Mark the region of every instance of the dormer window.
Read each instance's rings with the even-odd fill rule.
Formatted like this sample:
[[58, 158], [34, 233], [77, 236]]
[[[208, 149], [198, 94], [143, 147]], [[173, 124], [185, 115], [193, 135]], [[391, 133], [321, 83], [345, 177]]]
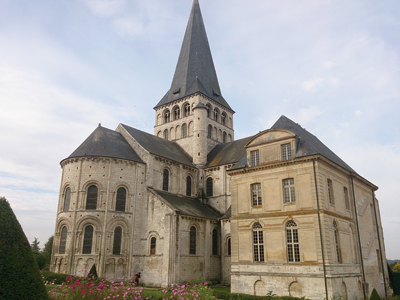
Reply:
[[259, 164], [259, 150], [254, 150], [256, 151], [251, 151], [250, 154], [251, 161], [250, 162], [252, 167], [254, 166], [258, 166]]
[[291, 160], [292, 158], [292, 152], [291, 145], [292, 144], [289, 143], [281, 145], [282, 160], [284, 161], [287, 160]]

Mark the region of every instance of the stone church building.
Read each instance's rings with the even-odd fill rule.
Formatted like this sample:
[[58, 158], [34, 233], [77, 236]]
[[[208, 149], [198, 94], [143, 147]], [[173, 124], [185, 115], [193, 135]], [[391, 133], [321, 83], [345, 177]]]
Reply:
[[141, 271], [143, 285], [164, 286], [200, 279], [231, 285], [231, 292], [264, 295], [270, 291], [278, 295], [304, 296], [319, 300], [340, 294], [345, 299], [367, 299], [374, 287], [381, 296], [389, 293], [388, 275], [378, 202], [375, 196], [376, 186], [358, 174], [316, 137], [285, 116], [280, 117], [272, 127], [247, 138], [234, 140], [233, 110], [222, 95], [214, 66], [198, 1], [194, 1], [171, 87], [155, 107], [154, 135], [120, 123], [114, 131], [100, 126], [69, 156], [61, 161], [62, 176], [50, 270], [61, 273], [83, 275], [95, 264], [99, 275], [109, 278], [128, 278]]

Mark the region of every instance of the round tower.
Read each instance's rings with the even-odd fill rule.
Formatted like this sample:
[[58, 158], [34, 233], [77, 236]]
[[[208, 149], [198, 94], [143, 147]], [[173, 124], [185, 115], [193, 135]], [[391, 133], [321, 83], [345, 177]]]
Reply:
[[194, 134], [193, 143], [193, 162], [197, 167], [202, 168], [206, 165], [207, 161], [207, 108], [203, 103], [199, 101], [198, 105], [193, 108], [194, 119], [193, 121], [194, 127], [193, 136]]

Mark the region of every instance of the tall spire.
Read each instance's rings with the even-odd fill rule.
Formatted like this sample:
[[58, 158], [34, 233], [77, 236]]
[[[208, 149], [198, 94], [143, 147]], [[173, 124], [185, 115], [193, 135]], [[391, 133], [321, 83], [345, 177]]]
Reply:
[[212, 99], [224, 106], [231, 109], [229, 105], [222, 96], [219, 85], [211, 53], [203, 21], [198, 0], [194, 0], [184, 39], [170, 90], [165, 95], [156, 107], [166, 104], [194, 93], [199, 92]]

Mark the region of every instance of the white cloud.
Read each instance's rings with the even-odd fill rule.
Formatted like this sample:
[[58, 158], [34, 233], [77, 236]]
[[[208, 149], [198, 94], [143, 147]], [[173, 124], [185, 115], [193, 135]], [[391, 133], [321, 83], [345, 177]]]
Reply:
[[306, 81], [303, 81], [302, 86], [303, 90], [307, 92], [313, 92], [315, 91], [317, 86], [321, 84], [324, 80], [324, 79], [319, 77], [317, 78]]
[[97, 16], [102, 17], [110, 17], [121, 13], [124, 9], [125, 3], [126, 5], [126, 0], [83, 0], [83, 1], [92, 12], [94, 14]]

